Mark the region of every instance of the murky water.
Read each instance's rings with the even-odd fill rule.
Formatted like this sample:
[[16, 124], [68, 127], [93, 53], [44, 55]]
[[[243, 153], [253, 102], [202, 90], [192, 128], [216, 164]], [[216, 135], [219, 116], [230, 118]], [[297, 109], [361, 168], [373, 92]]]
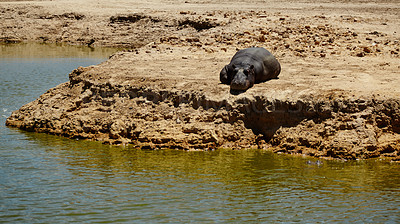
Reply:
[[161, 223], [165, 222], [180, 223], [274, 223], [287, 222], [310, 223], [400, 223], [400, 164], [376, 160], [344, 162], [328, 161], [318, 164], [312, 159], [273, 154], [269, 152], [253, 150], [247, 151], [220, 150], [213, 152], [156, 151], [143, 151], [128, 147], [112, 147], [93, 142], [72, 140], [49, 135], [26, 132], [4, 126], [5, 119], [14, 110], [37, 97], [48, 89], [68, 80], [68, 73], [77, 67], [98, 63], [106, 59], [107, 53], [94, 57], [89, 54], [70, 54], [62, 56], [65, 49], [50, 46], [48, 51], [59, 51], [47, 57], [0, 56], [0, 195], [0, 223]]

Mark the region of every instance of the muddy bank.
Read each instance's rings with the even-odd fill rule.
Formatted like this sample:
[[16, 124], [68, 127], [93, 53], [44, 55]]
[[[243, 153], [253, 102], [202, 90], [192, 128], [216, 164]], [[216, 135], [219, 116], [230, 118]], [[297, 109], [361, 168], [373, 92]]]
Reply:
[[[333, 4], [329, 1], [277, 2], [270, 3], [243, 1], [232, 4], [217, 0], [213, 3], [191, 2], [140, 1], [133, 4], [127, 1], [111, 4], [105, 1], [100, 4], [88, 1], [84, 4], [78, 1], [61, 1], [34, 1], [27, 3], [1, 3], [0, 40], [5, 43], [27, 41], [76, 44], [94, 46], [115, 46], [127, 48], [100, 65], [77, 69], [70, 74], [70, 81], [49, 90], [37, 100], [22, 107], [7, 119], [7, 125], [31, 131], [43, 132], [75, 138], [91, 139], [113, 144], [132, 144], [142, 148], [213, 149], [224, 147], [235, 148], [263, 148], [279, 152], [348, 159], [377, 157], [381, 156], [399, 160], [400, 136], [399, 100], [400, 66], [400, 10], [395, 1], [377, 1], [364, 4], [357, 2]], [[277, 57], [283, 67], [279, 79], [256, 85], [243, 94], [231, 95], [228, 86], [219, 84], [218, 73], [237, 50], [252, 46], [265, 47]]]
[[[381, 95], [382, 91], [346, 91], [335, 88], [319, 87], [317, 83], [310, 87], [307, 73], [296, 73], [300, 77], [290, 80], [295, 73], [282, 72], [280, 79], [256, 85], [243, 94], [233, 95], [229, 93], [229, 86], [220, 84], [216, 72], [232, 53], [226, 52], [223, 57], [213, 53], [193, 52], [188, 49], [166, 47], [166, 51], [149, 49], [142, 52], [125, 52], [116, 54], [101, 65], [76, 69], [70, 75], [70, 81], [51, 89], [35, 101], [24, 106], [7, 119], [7, 125], [17, 127], [25, 130], [49, 133], [75, 138], [92, 139], [114, 144], [132, 144], [139, 147], [152, 149], [165, 148], [190, 149], [245, 148], [262, 148], [280, 152], [308, 155], [312, 156], [351, 159], [384, 156], [399, 159], [400, 145], [400, 101], [397, 94]], [[170, 62], [169, 69], [158, 66]], [[200, 70], [209, 77], [197, 75]], [[333, 79], [322, 75], [319, 79]], [[335, 83], [339, 85], [347, 80]]]
[[229, 47], [242, 48], [261, 43], [269, 48], [303, 57], [328, 57], [332, 55], [357, 55], [361, 57], [368, 55], [385, 54], [399, 55], [400, 19], [400, 7], [396, 1], [376, 1], [365, 4], [361, 1], [343, 2], [338, 4], [328, 1], [304, 1], [300, 2], [282, 1], [265, 3], [261, 1], [224, 1], [206, 2], [146, 0], [132, 2], [123, 0], [113, 4], [107, 1], [46, 1], [6, 2], [0, 0], [0, 42], [11, 43], [29, 41], [48, 43], [64, 43], [81, 45], [122, 47], [134, 49], [155, 42], [168, 42], [173, 45], [179, 44], [200, 47], [207, 51], [215, 50], [214, 47]]

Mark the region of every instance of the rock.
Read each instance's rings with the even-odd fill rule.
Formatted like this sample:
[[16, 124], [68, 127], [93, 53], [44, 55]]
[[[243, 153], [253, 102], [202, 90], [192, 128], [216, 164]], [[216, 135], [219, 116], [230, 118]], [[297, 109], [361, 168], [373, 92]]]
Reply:
[[363, 51], [366, 53], [372, 53], [372, 51], [370, 47], [363, 47]]
[[185, 38], [186, 41], [190, 43], [195, 42], [200, 42], [200, 39], [197, 37], [189, 37]]
[[364, 57], [366, 55], [364, 51], [363, 52], [359, 52], [355, 55], [358, 57]]
[[261, 36], [260, 34], [258, 38], [259, 42], [265, 42], [266, 41], [265, 36], [261, 34]]
[[110, 138], [115, 139], [117, 139], [121, 137], [126, 137], [128, 132], [127, 130], [126, 123], [119, 119], [115, 121], [114, 121], [111, 126], [110, 129]]

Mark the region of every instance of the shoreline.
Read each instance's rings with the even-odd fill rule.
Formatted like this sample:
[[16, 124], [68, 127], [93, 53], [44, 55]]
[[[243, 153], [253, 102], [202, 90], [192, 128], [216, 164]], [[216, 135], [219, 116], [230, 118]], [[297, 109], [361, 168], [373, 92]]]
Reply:
[[[167, 148], [185, 149], [248, 148], [259, 148], [281, 153], [300, 154], [322, 158], [363, 159], [378, 157], [388, 157], [395, 161], [400, 161], [400, 91], [395, 83], [400, 83], [400, 48], [398, 27], [400, 18], [394, 19], [399, 13], [394, 10], [388, 11], [394, 4], [387, 2], [374, 9], [378, 2], [346, 10], [358, 12], [351, 16], [342, 14], [340, 7], [327, 3], [288, 3], [287, 14], [278, 11], [286, 6], [277, 2], [270, 4], [271, 11], [248, 9], [263, 3], [256, 3], [244, 9], [234, 5], [226, 9], [225, 3], [217, 1], [215, 10], [208, 4], [190, 4], [180, 3], [174, 10], [166, 3], [151, 10], [143, 8], [146, 2], [139, 2], [136, 11], [129, 7], [125, 9], [118, 6], [108, 13], [103, 13], [110, 5], [106, 4], [98, 10], [83, 7], [75, 11], [68, 7], [62, 10], [58, 7], [64, 1], [38, 2], [26, 3], [1, 2], [0, 7], [7, 19], [1, 29], [0, 41], [30, 41], [98, 46], [118, 46], [130, 49], [116, 53], [108, 60], [98, 65], [74, 70], [70, 75], [70, 81], [51, 89], [36, 100], [15, 111], [7, 120], [6, 125], [32, 131], [42, 132], [74, 138], [90, 139], [116, 144], [131, 144], [150, 149]], [[282, 65], [282, 72], [278, 79], [256, 85], [244, 93], [237, 95], [230, 95], [228, 86], [220, 84], [218, 78], [219, 71], [230, 59], [237, 50], [251, 46], [262, 46], [273, 52]], [[23, 34], [20, 25], [14, 25], [18, 20], [31, 25], [32, 32]], [[301, 13], [294, 5], [304, 7]], [[28, 14], [21, 14], [26, 9], [32, 9]], [[387, 11], [386, 15], [379, 14], [383, 10]], [[370, 18], [372, 13], [380, 17]], [[42, 5], [54, 6], [46, 9]], [[14, 32], [14, 37], [6, 35]]]

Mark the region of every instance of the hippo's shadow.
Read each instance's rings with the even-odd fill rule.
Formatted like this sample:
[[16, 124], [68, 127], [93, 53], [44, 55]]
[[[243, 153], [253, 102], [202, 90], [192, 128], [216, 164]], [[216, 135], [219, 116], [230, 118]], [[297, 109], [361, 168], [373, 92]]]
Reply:
[[[251, 87], [245, 90], [237, 90], [230, 88], [230, 94], [235, 95], [239, 95], [246, 92], [248, 90], [255, 87], [256, 85], [268, 82], [268, 81], [276, 79], [279, 79], [279, 77], [275, 77], [277, 78], [273, 78], [262, 82], [256, 83]], [[229, 85], [230, 84], [220, 83], [221, 84]]]
[[230, 89], [230, 94], [234, 95], [238, 95], [246, 92], [248, 90], [238, 90]]

